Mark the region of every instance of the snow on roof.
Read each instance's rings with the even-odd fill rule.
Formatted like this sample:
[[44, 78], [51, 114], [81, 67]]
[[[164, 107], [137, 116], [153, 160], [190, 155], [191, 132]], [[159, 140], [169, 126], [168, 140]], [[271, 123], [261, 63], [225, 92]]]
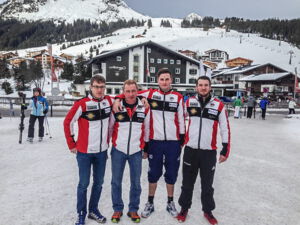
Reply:
[[292, 74], [288, 72], [285, 72], [281, 73], [271, 73], [256, 75], [250, 75], [246, 77], [239, 80], [240, 81], [269, 81], [273, 80], [273, 81], [284, 77], [289, 75]]

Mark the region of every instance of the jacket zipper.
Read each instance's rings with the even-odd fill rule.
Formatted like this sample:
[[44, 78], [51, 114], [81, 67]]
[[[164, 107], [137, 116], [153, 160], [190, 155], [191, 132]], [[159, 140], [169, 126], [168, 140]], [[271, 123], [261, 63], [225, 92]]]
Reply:
[[103, 126], [103, 122], [101, 116], [101, 111], [100, 102], [98, 102], [99, 111], [100, 115], [101, 126], [100, 137], [100, 152], [102, 152], [102, 140]]
[[164, 136], [165, 142], [167, 140], [166, 133], [165, 117], [165, 96], [167, 95], [164, 94], [163, 109], [163, 124], [164, 132]]

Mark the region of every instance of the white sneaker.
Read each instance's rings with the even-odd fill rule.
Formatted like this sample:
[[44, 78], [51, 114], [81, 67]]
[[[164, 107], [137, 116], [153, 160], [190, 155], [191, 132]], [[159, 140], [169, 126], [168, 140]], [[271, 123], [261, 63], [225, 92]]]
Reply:
[[176, 209], [175, 205], [173, 201], [169, 202], [171, 203], [167, 203], [167, 205], [166, 209], [172, 217], [177, 217], [178, 213]]
[[141, 214], [142, 217], [145, 218], [149, 217], [152, 213], [153, 211], [154, 213], [154, 204], [149, 202], [148, 201], [145, 205], [145, 207]]

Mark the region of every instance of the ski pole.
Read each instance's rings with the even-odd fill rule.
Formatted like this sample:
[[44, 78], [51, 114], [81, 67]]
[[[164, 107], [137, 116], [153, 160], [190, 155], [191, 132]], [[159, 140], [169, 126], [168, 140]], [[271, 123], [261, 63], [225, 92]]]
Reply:
[[52, 138], [50, 130], [49, 123], [47, 117], [48, 116], [45, 116], [45, 120], [47, 125], [50, 137], [50, 140]]

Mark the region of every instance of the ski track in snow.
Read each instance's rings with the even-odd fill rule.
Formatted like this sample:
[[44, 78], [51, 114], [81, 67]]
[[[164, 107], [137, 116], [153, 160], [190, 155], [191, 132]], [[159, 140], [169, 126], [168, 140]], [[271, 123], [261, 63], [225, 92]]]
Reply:
[[[221, 225], [284, 225], [299, 224], [300, 212], [300, 182], [299, 175], [300, 165], [298, 161], [300, 155], [299, 146], [300, 120], [296, 118], [286, 119], [281, 116], [267, 116], [267, 120], [254, 119], [250, 120], [245, 118], [236, 120], [230, 118], [232, 137], [232, 149], [230, 157], [224, 164], [218, 164], [214, 181], [216, 208], [213, 212]], [[18, 131], [19, 117], [11, 118], [4, 117], [0, 121], [0, 189], [0, 206], [1, 224], [18, 225], [72, 225], [76, 219], [76, 188], [78, 179], [75, 155], [68, 152], [63, 133], [63, 118], [49, 118], [50, 130], [53, 138], [51, 140], [46, 134], [44, 142], [40, 143], [35, 139], [33, 144], [28, 144], [26, 140], [28, 125], [28, 118], [25, 119], [25, 128], [22, 145], [18, 144]], [[176, 220], [168, 215], [165, 209], [167, 197], [163, 176], [160, 180], [155, 198], [155, 212], [150, 218], [141, 220], [141, 224], [162, 225], [170, 225], [177, 224]], [[113, 212], [110, 194], [111, 166], [109, 157], [106, 169], [105, 180], [99, 206], [101, 211], [108, 219], [107, 224], [112, 224], [110, 218]], [[200, 224], [207, 224], [202, 215], [200, 199], [200, 185], [198, 177], [195, 187], [192, 207], [189, 212], [185, 225]], [[142, 191], [140, 209], [143, 209], [148, 194], [147, 170], [148, 162], [143, 160]], [[128, 166], [126, 166], [123, 181], [123, 198], [125, 205], [124, 214], [127, 210], [130, 183], [129, 178]], [[175, 200], [178, 211], [180, 209], [177, 202], [179, 197], [182, 178], [180, 167], [178, 180], [175, 186]], [[124, 225], [133, 223], [124, 215], [119, 224]], [[97, 223], [88, 219], [86, 225], [96, 225]]]

